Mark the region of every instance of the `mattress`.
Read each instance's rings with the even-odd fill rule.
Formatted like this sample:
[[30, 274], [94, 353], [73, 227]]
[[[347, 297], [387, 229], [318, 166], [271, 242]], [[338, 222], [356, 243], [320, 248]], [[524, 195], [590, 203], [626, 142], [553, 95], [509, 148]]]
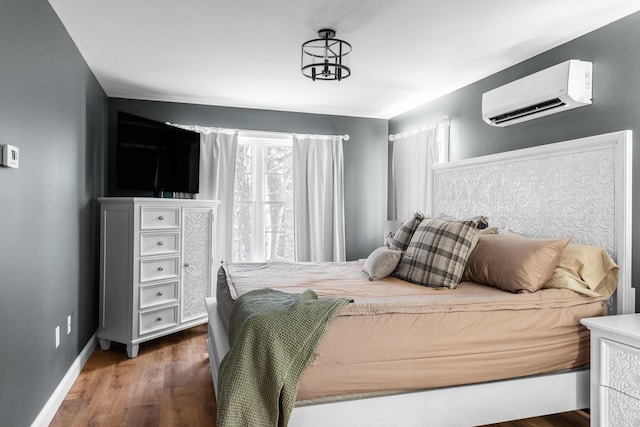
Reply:
[[369, 281], [362, 269], [363, 262], [339, 263], [238, 263], [225, 265], [218, 273], [217, 296], [218, 312], [226, 329], [233, 301], [239, 296], [253, 289], [267, 287], [297, 294], [311, 287], [319, 296], [342, 296], [355, 300], [341, 309], [319, 344], [316, 361], [304, 372], [296, 398], [302, 403], [373, 394], [401, 392], [497, 380], [565, 370], [589, 364], [589, 332], [579, 322], [582, 318], [606, 315], [604, 298], [588, 297], [566, 289], [547, 289], [533, 293], [516, 294], [470, 282], [463, 282], [454, 290], [423, 287], [392, 277], [377, 281]]

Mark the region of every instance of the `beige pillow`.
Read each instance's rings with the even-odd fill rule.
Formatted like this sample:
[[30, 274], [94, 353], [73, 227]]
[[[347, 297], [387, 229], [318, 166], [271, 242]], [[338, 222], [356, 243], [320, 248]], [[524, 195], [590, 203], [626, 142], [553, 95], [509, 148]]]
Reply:
[[498, 227], [489, 227], [479, 231], [478, 235], [485, 234], [499, 234], [500, 232]]
[[534, 292], [541, 289], [550, 279], [559, 261], [563, 251], [571, 239], [570, 237], [556, 240], [528, 238], [514, 234], [484, 234], [479, 236], [477, 245], [469, 258], [465, 268], [464, 279], [478, 283], [490, 285], [511, 292]]
[[499, 234], [499, 229], [496, 227], [489, 227], [478, 231], [474, 237], [471, 248], [470, 249], [470, 254], [474, 250], [477, 244], [479, 236], [485, 234]]
[[376, 249], [371, 253], [365, 262], [362, 270], [369, 275], [369, 280], [379, 280], [388, 276], [394, 271], [402, 255], [402, 251], [393, 250], [384, 246]]
[[544, 286], [544, 288], [563, 288], [570, 289], [583, 294], [596, 297], [601, 296], [608, 298], [614, 293], [618, 282], [618, 267], [605, 250], [600, 247], [587, 245], [569, 244], [565, 249], [551, 278]]

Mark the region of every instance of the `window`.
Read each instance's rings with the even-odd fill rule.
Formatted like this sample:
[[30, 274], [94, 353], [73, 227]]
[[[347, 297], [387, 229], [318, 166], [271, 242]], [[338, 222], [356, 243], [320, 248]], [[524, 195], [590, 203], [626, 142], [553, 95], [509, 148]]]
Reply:
[[267, 135], [251, 132], [239, 134], [234, 189], [233, 242], [233, 261], [294, 261], [294, 256], [292, 143], [292, 136]]
[[393, 141], [392, 177], [395, 194], [395, 218], [402, 221], [412, 217], [414, 212], [419, 211], [425, 212], [429, 210], [429, 183], [432, 167], [437, 164], [447, 162], [449, 149], [449, 118], [444, 116], [441, 120], [425, 127], [408, 132], [404, 132], [389, 138]]

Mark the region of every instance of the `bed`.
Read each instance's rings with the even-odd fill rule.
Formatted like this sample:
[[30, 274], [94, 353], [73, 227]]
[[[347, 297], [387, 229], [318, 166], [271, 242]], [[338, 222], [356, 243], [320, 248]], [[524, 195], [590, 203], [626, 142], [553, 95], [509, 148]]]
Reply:
[[[539, 308], [542, 295], [553, 294], [552, 307], [539, 318], [509, 332], [514, 341], [523, 330], [530, 336], [517, 347], [498, 354], [491, 348], [476, 352], [485, 355], [473, 358], [458, 352], [451, 371], [429, 370], [431, 362], [442, 355], [437, 348], [413, 370], [428, 372], [428, 382], [421, 381], [408, 370], [380, 368], [370, 372], [394, 372], [395, 379], [368, 376], [366, 381], [356, 381], [365, 372], [353, 369], [357, 361], [338, 373], [338, 377], [350, 377], [347, 388], [342, 388], [329, 375], [322, 354], [332, 354], [332, 340], [343, 345], [358, 336], [332, 333], [333, 323], [320, 344], [318, 361], [303, 375], [298, 395], [299, 403], [293, 410], [289, 426], [356, 425], [434, 425], [443, 426], [478, 425], [589, 407], [588, 333], [582, 327], [560, 332], [544, 322], [569, 316], [578, 319], [602, 314], [603, 302], [597, 298], [585, 298], [570, 291], [553, 289], [523, 297], [464, 281], [452, 292], [420, 287], [389, 277], [400, 296], [402, 310], [385, 313], [375, 301], [389, 298], [386, 286], [352, 287], [355, 303], [344, 307], [334, 323], [339, 324], [349, 317], [367, 316], [377, 310], [382, 317], [370, 317], [368, 321], [387, 323], [384, 316], [404, 319], [407, 324], [426, 328], [446, 312], [462, 313], [481, 311], [490, 306], [500, 307], [498, 323], [514, 325], [509, 319], [516, 304], [524, 304], [525, 309]], [[445, 213], [458, 218], [468, 218], [480, 212], [490, 218], [491, 225], [531, 237], [559, 238], [570, 235], [573, 243], [600, 246], [615, 259], [619, 267], [617, 291], [604, 308], [612, 314], [633, 312], [635, 297], [630, 282], [631, 131], [624, 131], [451, 163], [434, 168], [429, 198], [432, 213]], [[228, 316], [229, 302], [256, 283], [255, 268], [239, 266], [232, 272], [234, 287], [219, 287], [218, 299], [208, 298], [209, 324], [208, 348], [214, 387], [218, 393], [218, 367], [229, 347], [224, 318]], [[304, 265], [304, 273], [317, 272], [319, 295], [340, 294], [340, 286], [333, 286], [337, 276], [347, 281], [361, 273], [362, 265], [355, 262], [337, 266], [338, 270], [328, 274], [325, 265]], [[296, 275], [294, 266], [263, 265], [259, 267], [267, 273], [261, 284], [284, 286], [288, 292], [297, 292], [308, 286], [303, 275]], [[400, 345], [381, 345], [370, 339], [362, 339], [349, 356], [366, 365], [370, 354], [385, 351], [403, 351]], [[442, 332], [460, 339], [444, 341], [443, 348], [454, 349], [457, 340], [462, 348], [483, 330], [484, 325], [471, 317], [462, 324], [468, 334], [463, 337], [456, 328]], [[413, 317], [419, 299], [439, 300], [434, 309], [421, 308], [424, 324]], [[528, 356], [531, 363], [509, 363]], [[550, 359], [536, 357], [539, 352], [552, 355]], [[545, 338], [543, 332], [550, 329], [555, 331]], [[392, 354], [386, 359], [397, 360], [397, 354]], [[228, 283], [227, 277], [221, 277], [220, 283]], [[485, 339], [479, 339], [473, 344], [479, 346]], [[373, 383], [379, 390], [366, 388]], [[544, 325], [534, 332], [533, 325]]]

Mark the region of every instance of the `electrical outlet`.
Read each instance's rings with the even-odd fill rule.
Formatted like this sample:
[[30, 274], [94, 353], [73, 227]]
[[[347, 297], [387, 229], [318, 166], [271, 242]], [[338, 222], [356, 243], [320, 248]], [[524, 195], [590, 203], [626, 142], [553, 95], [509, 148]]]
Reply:
[[71, 332], [71, 315], [68, 315], [67, 318], [67, 334], [68, 336]]
[[60, 326], [56, 326], [55, 331], [55, 348], [58, 348], [60, 344]]

